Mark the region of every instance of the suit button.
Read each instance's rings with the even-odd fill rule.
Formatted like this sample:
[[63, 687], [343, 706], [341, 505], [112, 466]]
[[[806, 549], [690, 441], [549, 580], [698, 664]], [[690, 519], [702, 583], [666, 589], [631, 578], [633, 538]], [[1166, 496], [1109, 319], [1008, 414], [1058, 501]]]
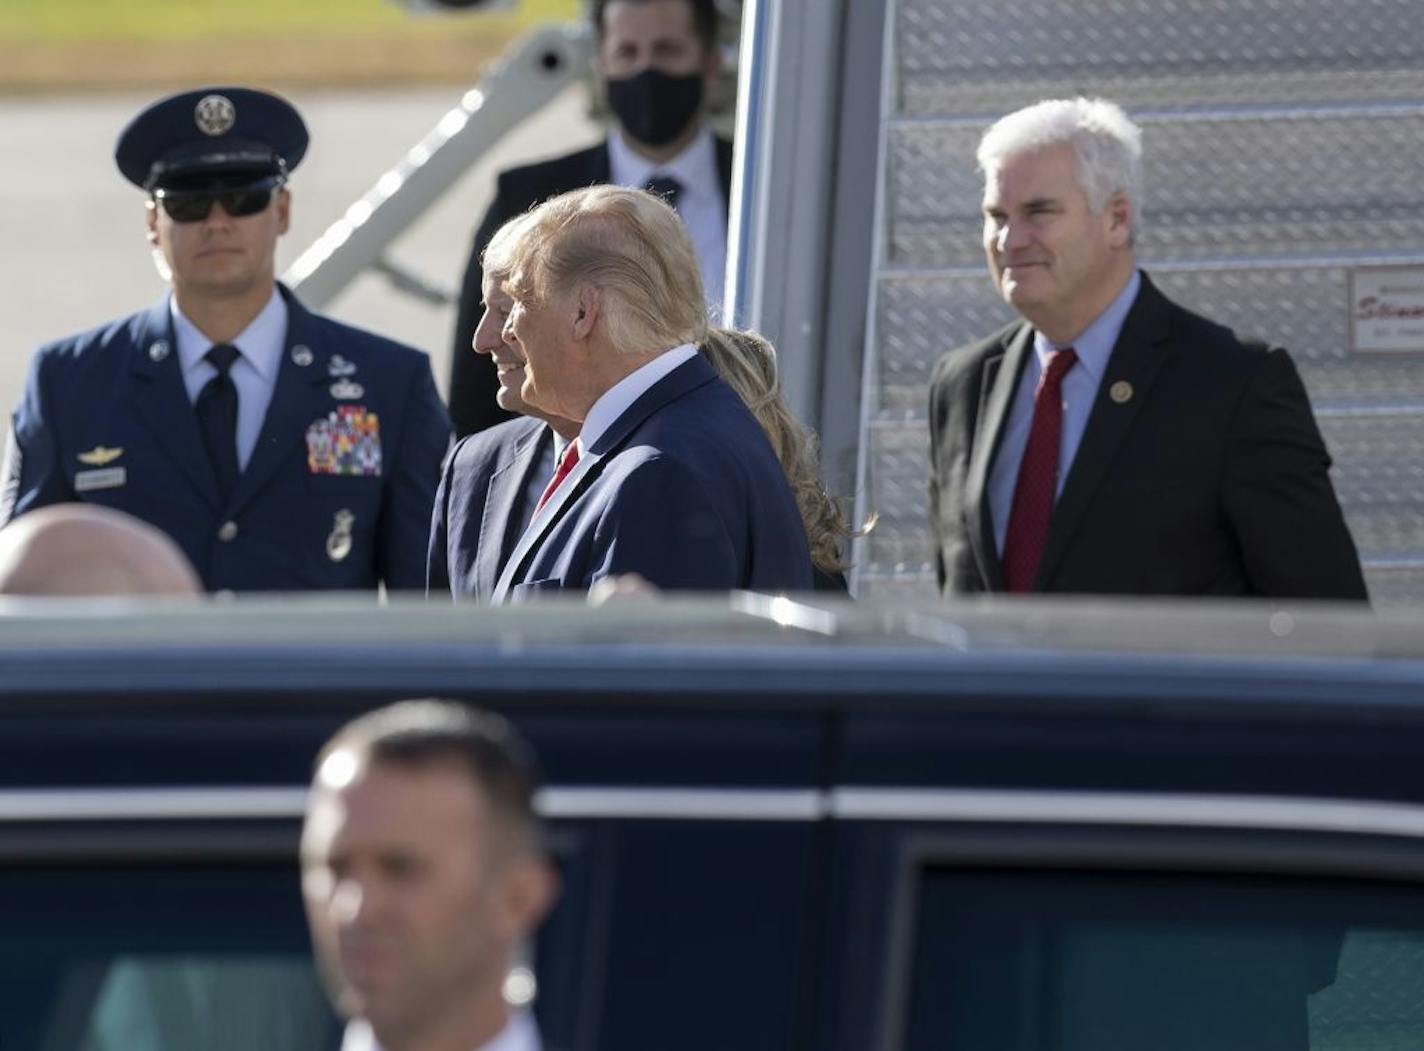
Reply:
[[234, 521], [227, 521], [222, 524], [217, 533], [217, 536], [220, 541], [227, 542], [234, 540], [237, 536], [239, 532], [239, 527]]

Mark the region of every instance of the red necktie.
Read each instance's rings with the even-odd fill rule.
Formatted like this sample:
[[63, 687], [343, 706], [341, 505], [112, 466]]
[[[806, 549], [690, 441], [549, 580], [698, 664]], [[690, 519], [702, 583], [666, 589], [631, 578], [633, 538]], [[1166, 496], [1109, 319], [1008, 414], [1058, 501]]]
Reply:
[[1009, 592], [1026, 592], [1031, 589], [1043, 551], [1057, 490], [1062, 417], [1062, 379], [1078, 358], [1072, 347], [1051, 351], [1035, 392], [1032, 423], [1016, 483], [1003, 550], [1002, 560]]
[[535, 517], [558, 488], [577, 463], [580, 457], [577, 439], [569, 443], [557, 466], [556, 471], [540, 498], [534, 511]]

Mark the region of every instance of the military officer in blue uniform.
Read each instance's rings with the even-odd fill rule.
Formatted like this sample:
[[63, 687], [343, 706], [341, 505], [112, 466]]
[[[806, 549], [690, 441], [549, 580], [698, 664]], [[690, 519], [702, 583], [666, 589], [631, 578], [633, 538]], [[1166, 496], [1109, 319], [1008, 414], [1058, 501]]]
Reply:
[[106, 504], [149, 521], [179, 542], [210, 590], [424, 588], [426, 540], [450, 424], [424, 353], [309, 312], [275, 277], [275, 242], [288, 228], [292, 200], [285, 181], [303, 157], [309, 136], [298, 112], [282, 98], [256, 90], [218, 87], [183, 93], [156, 102], [134, 118], [118, 139], [115, 159], [123, 175], [146, 192], [149, 241], [171, 278], [172, 292], [145, 311], [43, 347], [35, 356], [21, 403], [13, 418], [0, 495], [0, 522], [40, 506], [75, 500]]

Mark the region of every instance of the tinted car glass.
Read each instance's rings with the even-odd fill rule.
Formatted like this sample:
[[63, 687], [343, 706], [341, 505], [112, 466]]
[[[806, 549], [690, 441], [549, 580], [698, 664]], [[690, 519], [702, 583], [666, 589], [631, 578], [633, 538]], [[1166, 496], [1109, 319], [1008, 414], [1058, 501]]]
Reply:
[[312, 968], [294, 865], [286, 864], [9, 865], [0, 875], [0, 1047], [46, 1051], [221, 1051], [261, 1047], [318, 1049], [335, 1046], [339, 1035]]
[[976, 871], [929, 867], [920, 874], [904, 1045], [906, 1049], [1007, 1048], [1021, 1051], [1384, 1051], [1424, 1044], [1424, 890], [1404, 885], [1270, 878], [1116, 873]]

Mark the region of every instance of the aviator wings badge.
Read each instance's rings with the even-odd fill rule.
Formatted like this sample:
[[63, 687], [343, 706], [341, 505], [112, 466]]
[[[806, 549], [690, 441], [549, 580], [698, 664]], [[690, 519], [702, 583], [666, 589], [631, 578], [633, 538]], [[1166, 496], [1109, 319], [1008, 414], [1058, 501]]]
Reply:
[[92, 450], [77, 454], [78, 460], [84, 464], [94, 466], [105, 466], [122, 455], [124, 451], [122, 447], [112, 448], [99, 445]]

